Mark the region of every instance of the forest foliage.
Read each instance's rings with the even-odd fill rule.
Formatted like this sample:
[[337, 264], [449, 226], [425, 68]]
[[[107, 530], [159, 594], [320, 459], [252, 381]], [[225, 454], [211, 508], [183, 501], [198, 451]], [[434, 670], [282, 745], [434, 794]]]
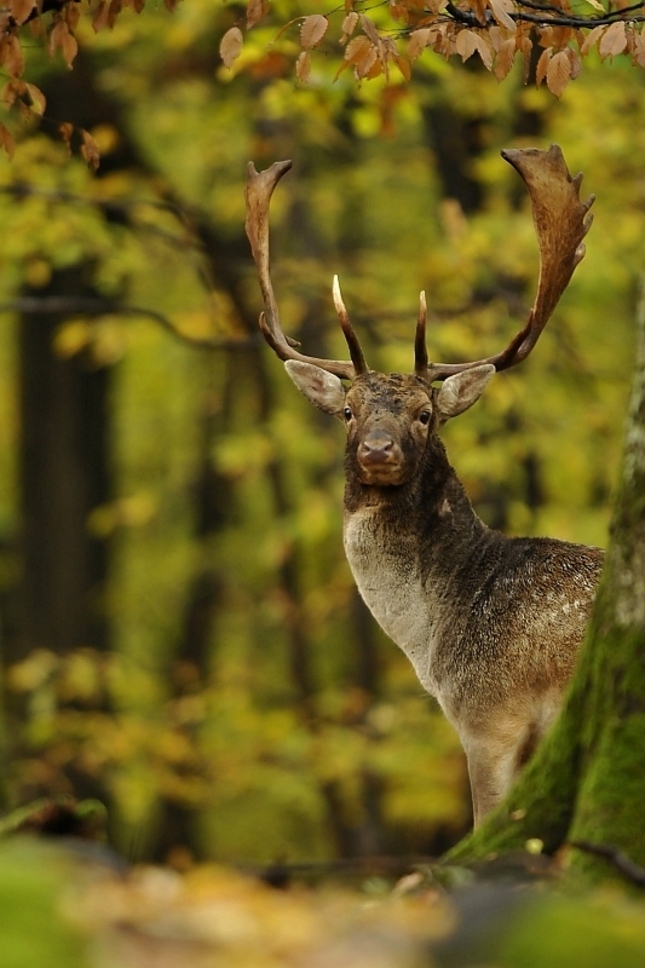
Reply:
[[[342, 431], [301, 402], [257, 334], [259, 293], [243, 229], [245, 165], [292, 156], [295, 168], [274, 210], [273, 272], [287, 332], [303, 341], [307, 351], [343, 355], [329, 291], [333, 272], [340, 272], [346, 301], [370, 359], [385, 369], [410, 370], [417, 293], [429, 291], [431, 353], [440, 358], [477, 357], [499, 349], [518, 328], [534, 291], [538, 258], [530, 215], [518, 178], [498, 157], [502, 147], [559, 142], [572, 171], [585, 171], [585, 189], [598, 195], [587, 256], [529, 364], [495, 380], [481, 404], [446, 433], [448, 451], [483, 518], [510, 533], [538, 533], [605, 545], [633, 355], [631, 323], [642, 259], [644, 103], [633, 47], [613, 48], [611, 69], [591, 50], [585, 69], [558, 103], [547, 86], [527, 85], [519, 62], [501, 86], [478, 48], [462, 67], [459, 37], [498, 37], [511, 17], [516, 44], [525, 28], [502, 3], [476, 9], [486, 28], [461, 24], [446, 6], [423, 25], [412, 8], [397, 40], [403, 58], [417, 31], [438, 29], [408, 84], [405, 70], [366, 67], [345, 57], [355, 39], [385, 45], [391, 11], [342, 10], [324, 31], [319, 10], [188, 2], [171, 11], [114, 4], [44, 6], [41, 29], [24, 4], [13, 4], [4, 50], [7, 157], [0, 160], [0, 309], [0, 587], [5, 664], [4, 795], [8, 807], [45, 794], [98, 795], [109, 803], [114, 843], [131, 856], [309, 860], [380, 851], [437, 852], [469, 825], [467, 783], [459, 745], [400, 655], [363, 611], [343, 557], [341, 537]], [[52, 531], [31, 554], [24, 534], [46, 512], [32, 500], [29, 482], [51, 468], [27, 462], [25, 428], [45, 430], [54, 417], [32, 341], [45, 334], [57, 380], [83, 380], [84, 448], [61, 438], [60, 537]], [[27, 578], [54, 549], [45, 579], [51, 586], [74, 572], [66, 528], [68, 483], [101, 477], [78, 514], [89, 561], [72, 596], [84, 614], [34, 604]], [[641, 21], [610, 7], [595, 46], [617, 25], [635, 38]], [[550, 38], [551, 60], [566, 49], [576, 53], [586, 26]], [[353, 12], [358, 18], [340, 54], [325, 45]], [[234, 62], [225, 39], [241, 25], [248, 32]], [[307, 84], [302, 82], [302, 54], [313, 55]], [[36, 32], [24, 62], [17, 42]], [[38, 385], [32, 401], [23, 395], [27, 375]]]

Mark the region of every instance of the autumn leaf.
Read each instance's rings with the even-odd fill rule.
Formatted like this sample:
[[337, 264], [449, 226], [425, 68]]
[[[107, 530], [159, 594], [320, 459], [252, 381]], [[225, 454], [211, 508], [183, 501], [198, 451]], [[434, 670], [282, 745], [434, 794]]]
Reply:
[[548, 89], [557, 97], [561, 96], [569, 82], [571, 78], [571, 63], [567, 50], [562, 50], [553, 55], [548, 64], [546, 75], [546, 81]]
[[97, 33], [105, 28], [109, 22], [109, 3], [105, 0], [101, 0], [94, 14], [92, 21], [92, 28]]
[[236, 25], [227, 31], [222, 38], [219, 49], [220, 56], [224, 64], [227, 68], [231, 68], [233, 64], [237, 59], [241, 52], [243, 44], [243, 36], [241, 31]]
[[373, 46], [368, 37], [362, 35], [352, 39], [348, 44], [345, 51], [345, 61], [355, 67], [358, 76], [362, 78], [366, 76], [373, 65], [377, 55]]
[[81, 128], [79, 131], [81, 138], [81, 154], [92, 170], [96, 171], [100, 163], [100, 151], [97, 143], [87, 130]]
[[461, 56], [463, 63], [467, 60], [474, 54], [477, 49], [477, 37], [471, 30], [462, 29], [459, 33], [456, 39], [455, 46], [456, 52]]
[[583, 57], [585, 57], [602, 36], [606, 29], [606, 28], [603, 24], [592, 29], [587, 35], [580, 48], [580, 52]]
[[296, 62], [296, 76], [301, 82], [306, 83], [309, 81], [311, 72], [311, 59], [308, 51], [302, 51]]
[[609, 26], [603, 34], [599, 42], [598, 46], [600, 57], [603, 59], [616, 56], [623, 52], [627, 45], [627, 39], [625, 25], [624, 21], [617, 21]]
[[432, 28], [421, 28], [412, 32], [409, 39], [407, 52], [410, 60], [414, 60], [420, 56], [423, 51], [428, 45], [433, 33]]
[[15, 140], [4, 124], [0, 123], [0, 146], [7, 154], [10, 159], [13, 158], [15, 151]]
[[300, 31], [300, 38], [302, 47], [306, 49], [310, 49], [317, 46], [323, 38], [329, 26], [329, 22], [325, 16], [318, 14], [314, 14], [304, 18]]
[[16, 24], [23, 25], [29, 18], [34, 10], [35, 6], [34, 0], [11, 0], [10, 7], [11, 15]]
[[552, 54], [552, 48], [547, 48], [542, 53], [538, 61], [536, 68], [536, 85], [541, 85], [545, 79]]
[[503, 26], [512, 31], [516, 31], [516, 25], [510, 14], [514, 12], [515, 8], [513, 0], [488, 0], [488, 5], [496, 21]]
[[67, 66], [71, 69], [74, 60], [78, 51], [78, 45], [76, 40], [69, 30], [67, 23], [62, 20], [58, 20], [53, 27], [50, 36], [49, 48], [51, 56], [60, 48]]
[[354, 31], [359, 20], [359, 15], [354, 11], [352, 11], [345, 16], [342, 25], [342, 35], [339, 42], [342, 45], [346, 44], [348, 39]]
[[246, 14], [246, 23], [248, 28], [250, 28], [259, 22], [266, 14], [269, 8], [268, 0], [248, 0]]
[[28, 83], [26, 86], [26, 91], [28, 94], [31, 101], [31, 107], [34, 112], [40, 116], [44, 115], [46, 108], [46, 98], [43, 92], [35, 85]]

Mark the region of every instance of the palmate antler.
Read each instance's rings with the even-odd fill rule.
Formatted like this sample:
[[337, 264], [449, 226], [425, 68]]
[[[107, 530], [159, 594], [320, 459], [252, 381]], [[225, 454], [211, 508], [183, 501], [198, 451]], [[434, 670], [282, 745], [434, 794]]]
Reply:
[[[415, 339], [415, 372], [432, 382], [483, 364], [493, 364], [498, 372], [522, 362], [532, 350], [585, 252], [583, 240], [591, 225], [593, 217], [587, 213], [596, 198], [592, 195], [583, 203], [578, 196], [583, 175], [571, 177], [559, 146], [553, 145], [546, 151], [535, 149], [504, 150], [501, 155], [521, 174], [529, 192], [540, 254], [540, 270], [536, 297], [524, 327], [500, 353], [480, 360], [451, 364], [429, 364], [426, 346], [426, 314], [425, 294], [421, 292], [420, 307]], [[296, 350], [292, 341], [283, 334], [270, 277], [269, 254], [269, 207], [272, 194], [279, 180], [291, 168], [291, 162], [283, 161], [260, 173], [249, 163], [246, 195], [247, 207], [246, 229], [257, 266], [265, 310], [260, 317], [260, 326], [268, 343], [282, 360], [298, 360], [311, 363], [344, 379], [350, 379], [368, 371], [358, 338], [351, 326], [341, 295], [337, 276], [334, 280], [334, 302], [350, 353], [352, 363], [305, 356]]]

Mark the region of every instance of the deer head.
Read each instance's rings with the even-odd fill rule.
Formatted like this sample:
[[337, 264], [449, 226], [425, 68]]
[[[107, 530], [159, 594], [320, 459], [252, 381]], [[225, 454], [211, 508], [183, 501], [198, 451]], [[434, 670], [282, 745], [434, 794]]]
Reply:
[[[519, 172], [529, 192], [540, 255], [540, 270], [536, 297], [524, 326], [501, 352], [484, 359], [459, 363], [429, 363], [426, 345], [426, 299], [422, 291], [414, 345], [414, 373], [407, 375], [378, 373], [369, 369], [343, 301], [337, 275], [333, 283], [333, 302], [349, 349], [350, 361], [319, 359], [299, 353], [296, 343], [283, 333], [270, 275], [269, 250], [269, 205], [276, 184], [291, 167], [291, 161], [278, 162], [260, 173], [249, 163], [246, 196], [247, 212], [246, 229], [259, 275], [264, 304], [259, 325], [267, 342], [282, 361], [297, 387], [314, 405], [344, 421], [348, 431], [348, 460], [361, 483], [376, 486], [401, 485], [413, 478], [428, 437], [443, 423], [474, 405], [493, 374], [518, 364], [530, 354], [585, 251], [583, 240], [593, 220], [588, 212], [594, 200], [593, 195], [583, 202], [578, 198], [582, 175], [571, 178], [559, 146], [553, 145], [546, 151], [531, 149], [502, 151], [502, 157]], [[351, 381], [347, 389], [341, 381]]]

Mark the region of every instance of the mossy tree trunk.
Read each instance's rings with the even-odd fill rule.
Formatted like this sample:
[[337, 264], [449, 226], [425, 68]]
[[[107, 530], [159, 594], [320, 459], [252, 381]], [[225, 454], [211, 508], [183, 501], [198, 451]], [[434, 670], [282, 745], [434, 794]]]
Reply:
[[[610, 545], [590, 627], [561, 717], [505, 801], [480, 828], [452, 850], [446, 859], [459, 862], [522, 846], [532, 837], [543, 841], [545, 851], [552, 852], [564, 845], [582, 843], [625, 853], [632, 861], [645, 867], [645, 825], [643, 818], [645, 787], [645, 290], [637, 316], [637, 360], [629, 413], [621, 478], [611, 529]], [[607, 862], [584, 850], [573, 850], [573, 863], [595, 878], [608, 872]]]

